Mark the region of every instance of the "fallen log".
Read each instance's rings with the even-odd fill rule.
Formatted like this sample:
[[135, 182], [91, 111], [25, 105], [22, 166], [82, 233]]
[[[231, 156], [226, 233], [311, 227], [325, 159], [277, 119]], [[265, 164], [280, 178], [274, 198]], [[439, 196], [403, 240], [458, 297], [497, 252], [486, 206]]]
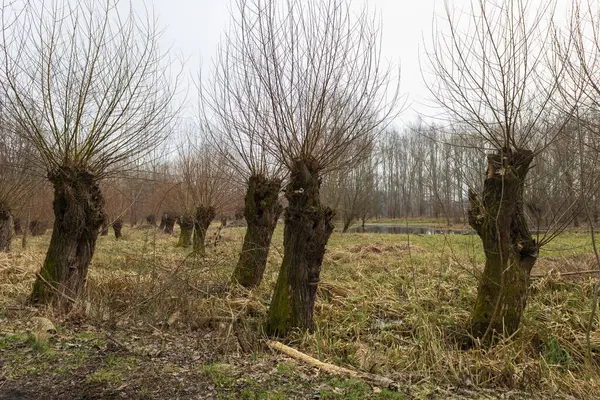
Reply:
[[392, 379], [382, 376], [354, 370], [323, 362], [288, 346], [276, 341], [268, 340], [266, 344], [272, 349], [283, 353], [293, 358], [320, 369], [331, 374], [348, 378], [359, 379], [364, 381], [374, 386], [389, 388], [396, 388], [396, 384]]
[[[592, 270], [576, 271], [566, 272], [562, 272], [554, 271], [552, 272], [557, 274], [554, 276], [573, 276], [578, 275], [591, 274], [600, 273], [600, 269], [594, 269]], [[537, 279], [549, 276], [553, 276], [549, 273], [546, 273], [542, 274], [533, 274], [529, 276], [532, 278]]]

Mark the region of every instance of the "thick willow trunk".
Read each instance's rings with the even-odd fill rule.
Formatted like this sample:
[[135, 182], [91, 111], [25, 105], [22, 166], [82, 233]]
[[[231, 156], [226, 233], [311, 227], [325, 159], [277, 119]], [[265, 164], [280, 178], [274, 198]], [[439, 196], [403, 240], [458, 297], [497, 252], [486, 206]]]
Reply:
[[54, 187], [54, 199], [53, 206], [55, 219], [49, 247], [43, 266], [34, 284], [31, 302], [39, 304], [50, 304], [62, 310], [68, 310], [84, 289], [89, 265], [93, 255], [98, 234], [104, 220], [104, 201], [99, 187], [92, 174], [80, 168], [71, 166], [64, 166], [52, 172], [48, 176]]
[[13, 223], [14, 227], [14, 234], [17, 235], [21, 235], [23, 232], [21, 220], [20, 218], [15, 218]]
[[232, 277], [232, 280], [247, 288], [257, 287], [260, 283], [266, 267], [269, 250], [273, 233], [282, 210], [278, 197], [281, 187], [281, 181], [277, 179], [272, 179], [259, 175], [254, 175], [249, 178], [245, 201], [244, 215], [247, 223], [247, 229], [244, 239], [242, 251]]
[[491, 338], [494, 333], [512, 334], [518, 329], [528, 295], [530, 272], [537, 258], [538, 246], [530, 234], [523, 210], [523, 199], [524, 181], [533, 157], [532, 151], [523, 149], [508, 150], [488, 156], [488, 170], [481, 199], [472, 191], [469, 195], [470, 204], [469, 219], [470, 225], [476, 230], [482, 241], [486, 258], [485, 268], [479, 285], [475, 308], [472, 315], [472, 331], [474, 336], [480, 338]]
[[161, 225], [163, 230], [165, 234], [172, 234], [173, 232], [175, 223], [179, 215], [180, 214], [171, 212], [169, 213], [164, 213], [162, 218], [161, 219]]
[[100, 233], [101, 236], [107, 236], [109, 232], [109, 230], [108, 219], [107, 221], [106, 217], [101, 226]]
[[48, 226], [46, 222], [44, 221], [38, 220], [34, 220], [30, 222], [29, 227], [30, 232], [32, 236], [40, 236], [45, 234]]
[[146, 220], [147, 224], [154, 226], [156, 225], [156, 219], [155, 215], [151, 214], [146, 216]]
[[13, 218], [9, 207], [4, 203], [0, 201], [0, 251], [5, 252], [10, 251], [12, 235], [13, 231]]
[[117, 220], [113, 222], [112, 226], [114, 233], [115, 237], [117, 240], [121, 238], [122, 236], [122, 232], [123, 222], [121, 219], [117, 219]]
[[284, 256], [268, 314], [267, 330], [270, 335], [284, 336], [293, 329], [313, 330], [313, 309], [326, 245], [334, 227], [332, 222], [334, 211], [321, 205], [319, 196], [320, 178], [316, 162], [311, 160], [296, 160], [291, 171], [290, 181], [286, 188], [286, 197], [289, 204], [285, 212], [284, 243]]
[[181, 229], [177, 247], [182, 247], [186, 248], [191, 246], [192, 242], [192, 237], [194, 229], [194, 218], [190, 216], [180, 216], [177, 221]]
[[205, 243], [206, 233], [212, 221], [216, 215], [216, 210], [211, 206], [204, 206], [202, 205], [197, 207], [194, 222], [194, 229], [193, 248], [196, 253], [201, 256], [205, 256]]

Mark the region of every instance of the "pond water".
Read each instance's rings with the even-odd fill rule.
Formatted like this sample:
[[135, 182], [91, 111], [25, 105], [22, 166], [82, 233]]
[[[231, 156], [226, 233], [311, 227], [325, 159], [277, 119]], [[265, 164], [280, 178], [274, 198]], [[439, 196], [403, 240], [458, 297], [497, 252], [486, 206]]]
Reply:
[[359, 226], [353, 226], [349, 228], [347, 232], [352, 233], [373, 233], [396, 234], [410, 234], [429, 235], [438, 234], [461, 235], [471, 235], [475, 234], [475, 231], [467, 230], [438, 228], [419, 226], [408, 226], [384, 224], [368, 224], [363, 227]]

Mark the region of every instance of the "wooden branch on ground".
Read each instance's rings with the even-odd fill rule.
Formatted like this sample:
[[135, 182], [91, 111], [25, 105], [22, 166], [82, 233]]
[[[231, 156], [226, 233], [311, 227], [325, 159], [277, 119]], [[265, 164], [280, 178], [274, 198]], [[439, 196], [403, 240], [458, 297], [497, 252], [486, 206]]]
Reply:
[[[600, 273], [600, 270], [596, 269], [592, 270], [578, 271], [569, 272], [565, 272], [563, 273], [556, 271], [558, 272], [558, 276], [567, 276], [580, 275], [587, 274]], [[533, 274], [529, 277], [533, 278], [542, 278], [547, 276], [551, 276], [547, 273], [545, 274]]]
[[384, 387], [388, 388], [396, 386], [395, 382], [391, 379], [383, 376], [357, 371], [327, 363], [321, 361], [281, 343], [280, 342], [268, 340], [266, 343], [270, 348], [283, 353], [293, 358], [304, 362], [312, 366], [320, 369], [331, 374], [365, 381], [374, 386]]

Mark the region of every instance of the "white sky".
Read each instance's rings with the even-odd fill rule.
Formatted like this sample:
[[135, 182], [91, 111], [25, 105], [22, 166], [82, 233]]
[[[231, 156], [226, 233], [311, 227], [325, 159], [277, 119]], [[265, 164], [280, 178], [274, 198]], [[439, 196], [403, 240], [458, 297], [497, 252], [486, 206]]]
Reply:
[[[435, 112], [423, 104], [429, 96], [420, 73], [419, 54], [425, 66], [423, 46], [430, 46], [434, 10], [438, 14], [443, 14], [444, 0], [366, 0], [370, 10], [375, 9], [381, 13], [383, 26], [383, 57], [394, 64], [400, 64], [402, 69], [401, 92], [408, 95], [407, 107], [396, 126], [400, 128], [403, 122], [415, 121], [419, 113], [431, 114]], [[161, 25], [165, 30], [163, 37], [163, 47], [172, 49], [173, 53], [182, 55], [187, 61], [185, 67], [187, 76], [190, 80], [185, 86], [189, 87], [188, 102], [191, 106], [187, 113], [192, 113], [196, 103], [196, 91], [191, 82], [191, 75], [196, 79], [201, 63], [205, 69], [210, 67], [220, 37], [228, 25], [230, 4], [229, 0], [134, 0], [134, 7], [144, 4], [155, 12]], [[452, 0], [453, 7], [463, 7], [469, 4], [469, 0]], [[570, 0], [558, 0], [558, 8], [565, 7]], [[542, 0], [533, 0], [534, 5]], [[355, 0], [356, 4], [362, 0]]]

